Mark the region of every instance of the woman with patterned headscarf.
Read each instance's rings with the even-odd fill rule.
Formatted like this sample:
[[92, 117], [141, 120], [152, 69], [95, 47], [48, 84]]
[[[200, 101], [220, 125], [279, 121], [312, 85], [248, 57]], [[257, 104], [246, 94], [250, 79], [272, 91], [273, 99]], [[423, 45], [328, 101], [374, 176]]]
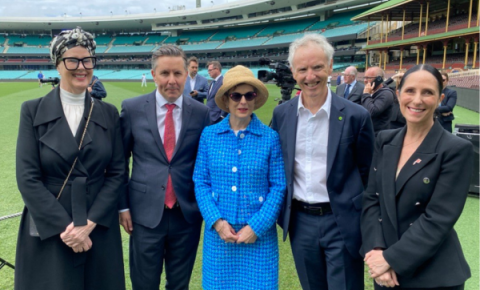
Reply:
[[96, 45], [91, 34], [78, 27], [72, 30], [63, 31], [53, 39], [50, 51], [51, 58], [61, 77], [60, 85], [44, 97], [28, 101], [22, 104], [16, 155], [16, 172], [18, 187], [25, 204], [19, 231], [16, 256], [15, 290], [125, 290], [125, 285], [121, 239], [118, 222], [117, 199], [123, 189], [125, 166], [117, 109], [112, 105], [93, 99], [87, 91], [96, 64], [95, 51]]

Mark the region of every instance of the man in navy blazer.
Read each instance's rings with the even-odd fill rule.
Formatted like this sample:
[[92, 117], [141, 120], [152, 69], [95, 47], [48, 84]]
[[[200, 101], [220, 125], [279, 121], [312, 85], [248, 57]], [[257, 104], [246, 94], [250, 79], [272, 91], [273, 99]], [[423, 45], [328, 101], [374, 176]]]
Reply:
[[436, 111], [437, 113], [437, 117], [440, 123], [444, 129], [451, 133], [452, 133], [452, 122], [454, 119], [453, 110], [456, 104], [457, 98], [457, 92], [447, 87], [449, 78], [447, 73], [442, 73], [443, 85], [443, 90], [444, 98], [439, 106]]
[[[363, 93], [364, 88], [364, 84], [356, 80], [357, 70], [354, 66], [350, 66], [345, 69], [344, 78], [345, 82], [342, 84], [336, 87], [336, 94], [339, 96], [349, 100], [357, 104], [361, 105], [361, 97]], [[348, 93], [346, 91], [348, 87]]]
[[202, 219], [195, 197], [192, 178], [200, 136], [203, 130], [209, 123], [209, 113], [207, 107], [182, 94], [187, 76], [187, 64], [184, 52], [178, 46], [166, 45], [153, 52], [152, 61], [153, 67], [151, 73], [159, 89], [151, 93], [123, 101], [120, 119], [128, 174], [128, 162], [131, 156], [133, 163], [126, 193], [120, 200], [120, 221], [126, 232], [130, 234], [130, 276], [134, 290], [158, 290], [164, 261], [167, 281], [165, 289], [188, 289], [200, 235]]
[[207, 97], [207, 101], [206, 105], [210, 110], [210, 119], [212, 124], [218, 123], [228, 114], [220, 109], [216, 104], [215, 100], [215, 96], [218, 90], [223, 84], [223, 77], [221, 73], [222, 68], [220, 63], [217, 61], [210, 61], [207, 65], [208, 72], [213, 81], [211, 82]]
[[193, 56], [188, 59], [188, 76], [185, 85], [183, 93], [184, 96], [190, 96], [194, 99], [202, 103], [203, 103], [207, 96], [208, 92], [209, 86], [208, 82], [206, 78], [197, 74], [198, 72], [198, 59]]
[[334, 49], [323, 36], [311, 34], [296, 40], [290, 45], [289, 60], [294, 78], [302, 90], [301, 95], [275, 108], [271, 127], [279, 133], [284, 161], [287, 181], [287, 194], [278, 222], [284, 231], [283, 238], [289, 233], [292, 250], [298, 275], [303, 289], [364, 289], [364, 273], [363, 261], [359, 253], [361, 244], [360, 217], [362, 206], [362, 193], [367, 184], [373, 149], [374, 138], [373, 127], [369, 113], [362, 107], [332, 93], [327, 86], [327, 78], [332, 72]]

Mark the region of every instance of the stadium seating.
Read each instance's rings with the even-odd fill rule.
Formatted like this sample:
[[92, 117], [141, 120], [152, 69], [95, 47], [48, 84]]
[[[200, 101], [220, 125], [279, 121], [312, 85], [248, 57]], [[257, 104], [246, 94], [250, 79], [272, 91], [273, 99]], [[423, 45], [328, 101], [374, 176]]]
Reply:
[[145, 35], [117, 35], [114, 40], [113, 45], [132, 45], [137, 42], [141, 42], [142, 44], [146, 37]]
[[106, 51], [108, 47], [106, 46], [97, 46], [95, 52], [98, 53], [105, 53], [105, 51]]
[[10, 80], [17, 79], [23, 75], [27, 74], [29, 72], [25, 71], [0, 71], [0, 79], [5, 79]]
[[177, 36], [172, 36], [167, 38], [164, 43], [168, 43], [173, 44], [177, 42], [179, 40], [185, 40], [189, 43], [193, 43], [207, 41], [209, 37], [211, 37], [214, 33], [214, 31], [189, 31], [187, 32], [183, 32], [181, 35]]
[[309, 18], [307, 19], [276, 23], [270, 24], [257, 34], [258, 37], [265, 36], [272, 36], [276, 34], [286, 34], [302, 32], [303, 31], [313, 24], [318, 21], [318, 18]]
[[300, 38], [305, 34], [303, 33], [299, 33], [295, 34], [285, 35], [274, 37], [265, 43], [264, 45], [270, 45], [277, 44], [290, 43], [295, 40], [295, 39]]
[[251, 27], [246, 27], [236, 28], [226, 29], [219, 31], [214, 35], [211, 37], [210, 41], [220, 40], [221, 41], [225, 40], [229, 37], [233, 38], [233, 40], [235, 39], [250, 38], [254, 37], [258, 32], [262, 30], [265, 26], [249, 26]]
[[101, 46], [102, 45], [108, 45], [111, 41], [112, 40], [111, 36], [107, 35], [100, 35], [95, 38], [95, 40], [96, 44]]
[[180, 46], [184, 51], [188, 51], [207, 50], [211, 50], [216, 48], [222, 44], [222, 42], [216, 41], [214, 42], [208, 42], [195, 44], [187, 45], [180, 45]]
[[218, 48], [224, 49], [229, 48], [237, 48], [248, 47], [257, 46], [261, 45], [269, 39], [266, 37], [258, 37], [260, 38], [255, 38], [244, 40], [230, 41], [226, 42]]
[[167, 37], [168, 36], [163, 35], [147, 35], [148, 38], [147, 39], [144, 43], [145, 44], [158, 44], [163, 42]]
[[7, 54], [42, 54], [49, 53], [49, 48], [27, 47], [9, 47], [6, 53]]
[[336, 37], [351, 34], [358, 34], [366, 30], [369, 24], [363, 23], [359, 24], [350, 26], [345, 26], [337, 28], [325, 30], [322, 34], [324, 36], [328, 38], [331, 37]]
[[362, 13], [367, 10], [357, 10], [357, 11], [335, 14], [333, 15], [329, 18], [324, 21], [319, 21], [313, 25], [307, 30], [312, 31], [325, 29], [332, 28], [340, 26], [351, 25], [355, 23], [350, 20], [350, 19], [355, 16]]
[[16, 43], [23, 43], [29, 46], [48, 46], [52, 39], [50, 36], [45, 35], [42, 37], [39, 35], [28, 35], [24, 36], [16, 35], [12, 35], [8, 36], [8, 45], [12, 46]]
[[155, 47], [154, 45], [145, 45], [141, 46], [113, 46], [106, 52], [109, 53], [131, 53], [144, 52], [148, 52], [152, 51]]

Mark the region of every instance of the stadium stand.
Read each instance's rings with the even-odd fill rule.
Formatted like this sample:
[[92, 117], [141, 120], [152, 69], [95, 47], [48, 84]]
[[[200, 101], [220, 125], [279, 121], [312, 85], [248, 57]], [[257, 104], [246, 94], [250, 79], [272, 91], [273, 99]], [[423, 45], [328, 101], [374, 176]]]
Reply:
[[106, 53], [112, 54], [113, 53], [135, 53], [148, 52], [152, 51], [155, 47], [154, 45], [145, 45], [141, 46], [112, 46]]
[[213, 42], [208, 42], [195, 44], [189, 45], [180, 45], [181, 48], [185, 51], [190, 51], [207, 50], [211, 50], [215, 49], [220, 46], [223, 42], [220, 42], [217, 41]]
[[106, 46], [97, 46], [95, 51], [97, 52], [95, 53], [105, 53], [105, 51], [109, 48]]
[[208, 40], [214, 33], [214, 31], [209, 30], [207, 31], [193, 31], [185, 32], [178, 36], [171, 36], [166, 39], [164, 43], [168, 43], [173, 44], [178, 42], [176, 41], [179, 41], [189, 43], [203, 42]]
[[364, 12], [366, 10], [357, 10], [351, 12], [336, 14], [332, 15], [332, 16], [324, 21], [319, 21], [311, 26], [308, 30], [311, 31], [319, 30], [337, 27], [340, 26], [351, 25], [355, 23], [350, 20], [352, 17], [356, 15]]
[[290, 43], [295, 40], [295, 39], [300, 38], [305, 34], [303, 33], [299, 33], [295, 34], [285, 35], [274, 37], [265, 43], [263, 44], [266, 45], [270, 45], [279, 44]]
[[33, 47], [9, 47], [7, 51], [5, 52], [8, 54], [42, 54], [49, 53], [49, 48], [47, 47], [43, 48]]
[[273, 36], [279, 34], [283, 34], [298, 33], [303, 31], [313, 24], [317, 22], [319, 18], [307, 18], [309, 19], [298, 20], [278, 23], [274, 23], [270, 24], [257, 34], [258, 37], [267, 36]]
[[112, 40], [111, 36], [105, 35], [99, 35], [95, 37], [95, 39], [97, 46], [101, 46], [103, 45], [105, 46], [109, 44]]
[[42, 37], [39, 35], [11, 35], [9, 36], [8, 37], [8, 45], [11, 46], [16, 45], [20, 45], [24, 44], [30, 46], [48, 46], [52, 39], [50, 36], [46, 36], [46, 35]]
[[162, 35], [156, 35], [150, 34], [152, 35], [147, 35], [148, 38], [147, 39], [144, 43], [145, 44], [158, 44], [163, 42], [168, 36]]
[[257, 46], [261, 45], [269, 39], [270, 38], [264, 37], [257, 37], [259, 38], [254, 38], [245, 40], [229, 41], [220, 46], [219, 48], [223, 49], [230, 48], [237, 48], [248, 47]]
[[142, 44], [145, 40], [146, 36], [144, 35], [131, 35], [127, 34], [129, 35], [117, 35], [114, 40], [113, 45], [127, 45]]
[[218, 40], [222, 41], [224, 40], [231, 39], [236, 40], [234, 39], [250, 38], [254, 37], [258, 32], [262, 30], [266, 26], [249, 26], [251, 27], [246, 27], [236, 28], [226, 29], [219, 31], [210, 38], [210, 41], [214, 41]]
[[346, 26], [332, 29], [325, 30], [322, 34], [324, 36], [328, 38], [331, 37], [337, 37], [350, 34], [358, 34], [366, 30], [367, 26], [366, 22], [361, 24], [354, 25], [350, 26]]
[[9, 80], [17, 79], [23, 75], [27, 73], [27, 71], [0, 71], [0, 79], [4, 79]]

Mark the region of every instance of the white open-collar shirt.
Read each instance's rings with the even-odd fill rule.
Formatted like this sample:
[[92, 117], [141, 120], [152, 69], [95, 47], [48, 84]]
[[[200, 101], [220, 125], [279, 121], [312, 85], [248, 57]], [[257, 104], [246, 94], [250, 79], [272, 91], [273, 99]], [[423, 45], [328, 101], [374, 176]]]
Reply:
[[327, 161], [329, 128], [329, 121], [332, 97], [330, 89], [328, 89], [327, 97], [325, 102], [321, 108], [314, 114], [304, 107], [302, 100], [302, 95], [299, 96], [298, 108], [297, 115], [298, 113], [294, 171], [294, 186], [293, 197], [298, 200], [308, 203], [319, 203], [330, 202], [327, 187]]

